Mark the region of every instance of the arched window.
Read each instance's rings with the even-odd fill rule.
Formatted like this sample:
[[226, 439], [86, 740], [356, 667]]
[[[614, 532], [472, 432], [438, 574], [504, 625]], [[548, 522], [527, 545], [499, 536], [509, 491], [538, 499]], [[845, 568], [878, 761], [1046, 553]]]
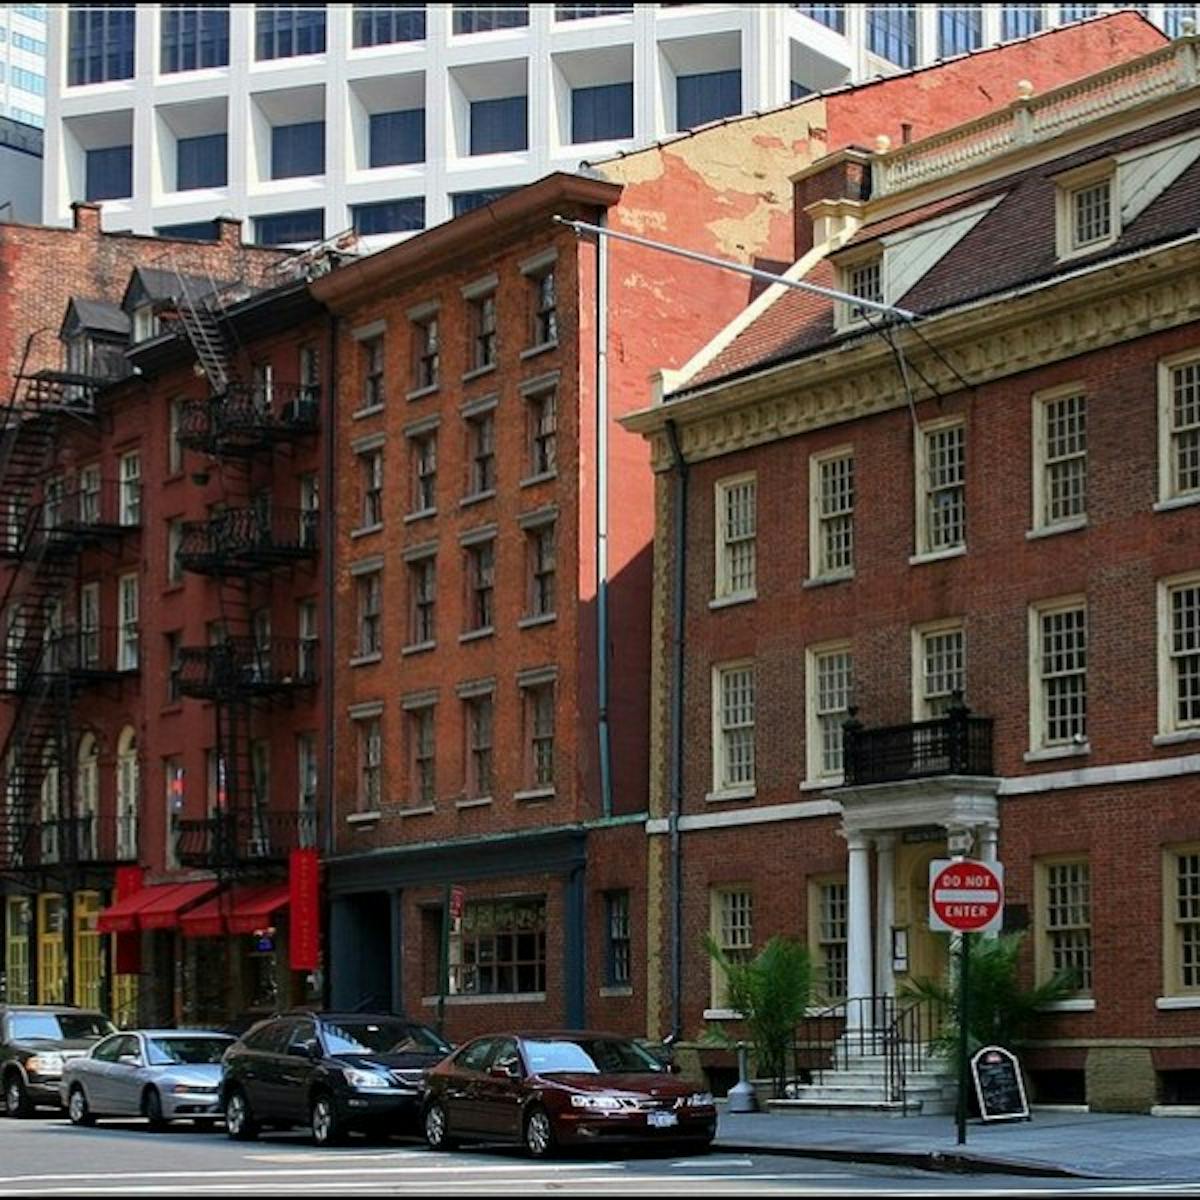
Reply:
[[80, 857], [86, 860], [93, 860], [98, 857], [99, 759], [98, 744], [94, 735], [88, 732], [81, 738], [77, 760], [77, 785], [78, 846]]
[[43, 767], [40, 794], [41, 862], [52, 863], [59, 861], [61, 815], [59, 805], [60, 777], [59, 763], [56, 750], [52, 745], [45, 750], [42, 761]]
[[136, 733], [132, 726], [127, 726], [121, 732], [117, 745], [117, 856], [119, 860], [137, 860], [138, 797], [140, 788]]

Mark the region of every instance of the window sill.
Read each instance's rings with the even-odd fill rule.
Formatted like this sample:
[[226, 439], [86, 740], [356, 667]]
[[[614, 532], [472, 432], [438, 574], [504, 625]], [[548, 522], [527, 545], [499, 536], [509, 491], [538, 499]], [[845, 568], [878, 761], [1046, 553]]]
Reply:
[[465, 383], [484, 376], [496, 370], [496, 363], [491, 363], [474, 368], [462, 375], [462, 381]]
[[744, 1019], [744, 1014], [740, 1011], [727, 1008], [705, 1008], [702, 1015], [704, 1020], [721, 1021], [735, 1021]]
[[465, 799], [461, 799], [455, 802], [458, 809], [470, 809], [491, 806], [493, 802], [491, 795], [487, 796]]
[[436, 649], [436, 639], [424, 642], [412, 644], [403, 647], [400, 652], [402, 656], [410, 656], [430, 651]]
[[439, 384], [435, 383], [411, 390], [406, 393], [406, 399], [410, 401], [418, 400], [434, 393], [438, 390]]
[[436, 516], [438, 511], [435, 507], [416, 511], [409, 513], [404, 516], [404, 520], [405, 524], [410, 524]]
[[464, 508], [496, 497], [496, 489], [493, 488], [485, 491], [471, 494], [463, 497], [460, 501], [460, 508]]
[[1084, 741], [1083, 743], [1042, 748], [1025, 752], [1022, 759], [1027, 763], [1034, 763], [1089, 755], [1091, 751], [1090, 742]]
[[350, 535], [351, 539], [355, 539], [359, 538], [382, 531], [384, 527], [382, 523], [378, 523], [370, 526], [362, 526], [351, 530]]
[[1186, 729], [1167, 733], [1157, 734], [1152, 737], [1152, 745], [1158, 747], [1176, 745], [1200, 740], [1200, 729]]
[[855, 576], [855, 571], [851, 569], [846, 571], [810, 577], [802, 582], [802, 588], [815, 588], [828, 586], [853, 580]]
[[556, 789], [552, 786], [521, 790], [513, 793], [513, 800], [531, 803], [546, 802], [556, 798]]
[[1046, 1013], [1067, 1012], [1091, 1012], [1096, 1010], [1096, 1000], [1091, 997], [1066, 998], [1038, 1006], [1037, 1011]]
[[966, 554], [966, 545], [934, 551], [926, 551], [911, 555], [908, 561], [910, 565], [919, 565], [961, 557]]
[[396, 811], [396, 815], [403, 818], [430, 815], [436, 813], [436, 806], [432, 804], [422, 805], [423, 806], [403, 807]]
[[1200, 1008], [1200, 995], [1184, 995], [1178, 996], [1157, 997], [1155, 1001], [1155, 1007], [1160, 1010], [1179, 1010]]
[[369, 811], [352, 813], [347, 815], [346, 822], [351, 825], [358, 825], [363, 826], [376, 823], [382, 818], [382, 813], [379, 809]]
[[598, 995], [603, 998], [614, 998], [629, 997], [633, 996], [634, 991], [631, 985], [606, 985], [599, 988]]
[[532, 486], [557, 479], [557, 469], [526, 477], [520, 481], [519, 486], [523, 488]]
[[459, 635], [459, 643], [470, 642], [494, 635], [494, 626], [487, 627], [465, 632]]
[[1067, 521], [1063, 521], [1056, 524], [1039, 527], [1025, 532], [1026, 540], [1036, 540], [1064, 533], [1072, 532], [1087, 528], [1088, 522], [1086, 516]]
[[1154, 512], [1170, 511], [1181, 508], [1189, 507], [1200, 504], [1200, 493], [1192, 494], [1171, 497], [1157, 502], [1151, 507]]
[[521, 351], [519, 356], [521, 360], [527, 360], [540, 355], [546, 352], [557, 348], [559, 344], [558, 339], [550, 340], [527, 348]]
[[821, 791], [839, 787], [844, 784], [844, 776], [838, 775], [823, 779], [805, 780], [800, 784], [799, 791], [804, 792]]
[[518, 620], [518, 628], [523, 629], [531, 628], [555, 622], [557, 618], [557, 613], [549, 613], [523, 617]]
[[356, 421], [369, 418], [380, 414], [384, 412], [387, 407], [383, 404], [379, 404], [368, 407], [359, 409], [350, 414], [352, 420]]
[[443, 1001], [448, 1006], [482, 1004], [501, 1004], [544, 1003], [546, 999], [546, 992], [535, 993], [448, 995], [443, 998], [435, 995], [423, 997], [421, 1002], [423, 1007], [433, 1008]]
[[756, 788], [752, 785], [744, 787], [715, 790], [705, 794], [706, 803], [717, 803], [731, 801], [742, 801], [756, 799]]
[[357, 667], [377, 663], [381, 661], [383, 656], [381, 651], [378, 651], [355, 656], [350, 659], [348, 665], [351, 667]]
[[758, 597], [755, 591], [713, 598], [708, 603], [708, 608], [713, 611], [755, 601]]

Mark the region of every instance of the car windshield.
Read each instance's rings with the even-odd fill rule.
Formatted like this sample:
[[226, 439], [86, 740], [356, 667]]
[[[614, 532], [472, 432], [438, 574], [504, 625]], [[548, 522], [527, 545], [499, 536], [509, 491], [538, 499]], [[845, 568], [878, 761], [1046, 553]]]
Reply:
[[176, 1064], [219, 1064], [225, 1051], [233, 1042], [234, 1038], [193, 1036], [189, 1037], [159, 1037], [147, 1039], [149, 1064], [156, 1066]]
[[575, 1040], [555, 1039], [525, 1039], [524, 1046], [530, 1070], [537, 1074], [573, 1073], [582, 1074], [611, 1074], [659, 1072], [665, 1069], [662, 1063], [646, 1050], [632, 1041], [612, 1038], [596, 1038]]
[[398, 1021], [376, 1020], [345, 1020], [335, 1023], [327, 1021], [322, 1025], [329, 1054], [432, 1052], [441, 1054], [448, 1053], [450, 1048], [433, 1030], [421, 1025]]
[[11, 1015], [11, 1035], [14, 1040], [77, 1040], [98, 1039], [116, 1031], [112, 1023], [99, 1014], [75, 1013], [46, 1013], [18, 1012]]

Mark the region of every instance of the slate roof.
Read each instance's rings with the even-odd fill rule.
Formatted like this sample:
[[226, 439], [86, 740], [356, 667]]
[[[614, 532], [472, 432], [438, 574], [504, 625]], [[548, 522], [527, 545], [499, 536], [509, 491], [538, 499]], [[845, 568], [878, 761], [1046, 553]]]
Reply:
[[74, 327], [91, 332], [110, 333], [125, 338], [129, 336], [131, 322], [129, 315], [118, 306], [107, 301], [80, 297], [72, 297], [64, 318], [63, 329], [67, 329], [71, 324], [74, 317]]
[[[998, 196], [1000, 201], [902, 296], [889, 296], [889, 302], [924, 315], [1031, 285], [1200, 230], [1200, 160], [1194, 163], [1127, 225], [1113, 244], [1060, 263], [1056, 257], [1056, 176], [1066, 171], [1190, 131], [1200, 138], [1200, 109], [1102, 142], [990, 183], [863, 226], [848, 245], [815, 266], [806, 279], [833, 287], [838, 257], [893, 233]], [[865, 335], [861, 326], [836, 334], [831, 300], [788, 289], [675, 394], [679, 395], [721, 379], [743, 374]]]
[[174, 271], [150, 267], [137, 267], [133, 271], [122, 300], [122, 308], [136, 307], [134, 300], [148, 299], [154, 301], [176, 300], [180, 294], [180, 279], [183, 284], [183, 294], [192, 300], [197, 301], [211, 294], [215, 288], [224, 287], [224, 282], [187, 274], [177, 275]]

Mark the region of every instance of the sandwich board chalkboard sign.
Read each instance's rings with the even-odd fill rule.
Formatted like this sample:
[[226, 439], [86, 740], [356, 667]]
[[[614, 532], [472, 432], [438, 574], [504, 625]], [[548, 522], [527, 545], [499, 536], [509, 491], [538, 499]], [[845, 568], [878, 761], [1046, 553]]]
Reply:
[[1009, 1051], [999, 1046], [988, 1046], [981, 1049], [972, 1057], [970, 1066], [982, 1121], [1021, 1120], [1031, 1119], [1018, 1059]]

